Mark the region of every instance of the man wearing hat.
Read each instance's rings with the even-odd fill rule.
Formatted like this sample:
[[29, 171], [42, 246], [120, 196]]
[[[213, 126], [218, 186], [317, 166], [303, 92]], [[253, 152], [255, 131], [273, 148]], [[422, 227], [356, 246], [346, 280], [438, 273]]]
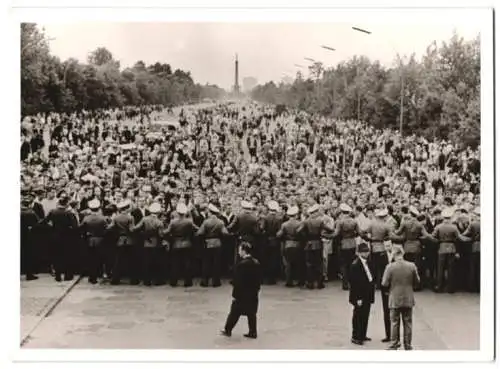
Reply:
[[196, 235], [204, 238], [204, 244], [202, 266], [202, 281], [200, 285], [203, 287], [208, 287], [209, 278], [212, 278], [212, 287], [217, 287], [221, 286], [220, 276], [221, 270], [221, 258], [222, 238], [229, 235], [223, 221], [219, 218], [220, 214], [219, 208], [210, 203], [208, 207], [209, 215], [202, 223]]
[[276, 201], [270, 201], [268, 204], [269, 213], [262, 219], [262, 228], [264, 239], [265, 237], [262, 253], [262, 258], [261, 258], [264, 269], [264, 277], [267, 282], [267, 284], [272, 285], [276, 284], [276, 280], [281, 274], [280, 242], [276, 236], [278, 231], [279, 231], [283, 222], [283, 218], [279, 213], [280, 210], [279, 205]]
[[[419, 275], [422, 274], [422, 251], [421, 238], [432, 239], [432, 238], [426, 230], [422, 223], [417, 220], [419, 212], [414, 206], [410, 206], [409, 210], [410, 216], [403, 220], [399, 228], [394, 233], [393, 241], [397, 241], [402, 240], [404, 247], [404, 253], [405, 260], [415, 263], [419, 272]], [[420, 290], [422, 286], [418, 285], [415, 289]]]
[[469, 238], [472, 242], [471, 248], [468, 281], [468, 290], [472, 292], [479, 292], [480, 288], [480, 208], [478, 207], [474, 209], [471, 221], [467, 229], [462, 235]]
[[158, 215], [161, 211], [161, 205], [155, 201], [148, 209], [149, 214], [140, 220], [138, 224], [133, 227], [132, 232], [141, 232], [142, 234], [143, 245], [142, 252], [142, 278], [145, 286], [151, 286], [154, 281], [155, 286], [165, 284], [166, 279], [164, 275], [165, 269], [164, 263], [165, 259], [165, 249], [162, 245], [161, 238], [164, 225], [162, 221], [158, 217]]
[[193, 285], [192, 278], [192, 271], [191, 266], [193, 255], [193, 245], [192, 240], [198, 230], [196, 226], [188, 216], [188, 207], [183, 203], [179, 203], [176, 208], [179, 217], [172, 220], [164, 234], [170, 238], [171, 250], [170, 284], [173, 288], [177, 286], [179, 277], [182, 277], [184, 281], [184, 287], [190, 287]]
[[358, 247], [358, 258], [350, 265], [349, 274], [349, 283], [350, 287], [349, 294], [349, 302], [353, 307], [352, 330], [352, 335], [351, 342], [357, 345], [363, 345], [365, 341], [370, 341], [371, 339], [367, 337], [367, 330], [369, 317], [371, 306], [374, 302], [375, 286], [374, 287], [373, 267], [368, 259], [370, 252], [369, 246], [363, 242]]
[[105, 217], [99, 212], [100, 204], [99, 200], [95, 199], [89, 202], [88, 205], [91, 213], [84, 218], [80, 226], [82, 233], [85, 237], [87, 242], [88, 260], [88, 279], [89, 283], [96, 284], [97, 280], [101, 273], [104, 259], [103, 240], [105, 236], [108, 226], [107, 218]]
[[[117, 204], [117, 214], [113, 219], [110, 227], [113, 237], [116, 241], [116, 246], [114, 250], [114, 262], [112, 270], [112, 276], [111, 285], [119, 285], [124, 272], [129, 276], [132, 277], [130, 268], [131, 264], [136, 262], [133, 257], [132, 251], [133, 241], [131, 231], [134, 225], [134, 219], [129, 212], [130, 206], [130, 200], [123, 200]], [[134, 284], [137, 284], [134, 279]]]
[[302, 263], [299, 230], [301, 223], [298, 219], [299, 208], [296, 206], [291, 206], [287, 211], [287, 216], [289, 219], [282, 224], [280, 229], [277, 233], [276, 236], [283, 241], [283, 256], [285, 263], [285, 267], [286, 287], [294, 287], [293, 281], [294, 276], [298, 277], [298, 286], [304, 286], [304, 273], [301, 267]]
[[352, 208], [343, 202], [340, 206], [341, 215], [335, 226], [335, 230], [333, 234], [333, 238], [340, 238], [340, 256], [342, 280], [342, 290], [348, 290], [349, 276], [348, 274], [352, 263], [355, 259], [356, 255], [356, 238], [361, 234], [358, 223], [352, 216]]
[[68, 197], [64, 197], [59, 200], [55, 209], [51, 210], [45, 220], [45, 224], [50, 224], [51, 226], [53, 253], [52, 253], [55, 272], [55, 280], [59, 282], [61, 281], [61, 275], [64, 274], [64, 280], [68, 281], [73, 279], [73, 274], [71, 262], [74, 255], [73, 243], [71, 241], [74, 231], [77, 227], [77, 221], [73, 213], [67, 210], [69, 199]]
[[404, 260], [403, 256], [405, 251], [399, 246], [393, 246], [393, 253], [394, 261], [387, 266], [384, 273], [382, 281], [383, 287], [389, 290], [389, 303], [391, 322], [391, 344], [388, 349], [397, 349], [401, 346], [400, 339], [400, 320], [403, 319], [403, 340], [405, 350], [412, 350], [412, 311], [415, 304], [413, 286], [418, 285], [420, 281], [419, 275], [415, 264]]
[[456, 260], [461, 256], [457, 253], [456, 244], [459, 241], [466, 242], [470, 240], [460, 234], [456, 225], [451, 221], [454, 212], [452, 208], [447, 208], [442, 212], [443, 222], [435, 228], [432, 237], [439, 243], [438, 254], [438, 260], [437, 281], [436, 292], [443, 292], [445, 285], [444, 279], [445, 273], [447, 273], [446, 288], [449, 293], [455, 293], [455, 282]]
[[26, 279], [27, 281], [39, 279], [35, 274], [36, 262], [36, 249], [35, 234], [39, 221], [39, 219], [32, 207], [32, 202], [33, 198], [31, 194], [27, 193], [23, 193], [23, 197], [21, 203], [20, 227], [21, 231], [20, 235], [21, 251], [21, 272], [26, 275]]
[[314, 283], [317, 282], [317, 288], [321, 289], [325, 287], [323, 278], [322, 265], [322, 250], [321, 233], [324, 229], [331, 232], [334, 230], [325, 224], [324, 220], [318, 212], [319, 208], [319, 204], [315, 204], [308, 208], [308, 217], [300, 226], [298, 232], [300, 235], [306, 239], [305, 252], [306, 269], [307, 289], [314, 289]]
[[387, 264], [386, 257], [386, 252], [384, 243], [390, 239], [390, 229], [385, 219], [388, 214], [387, 209], [380, 209], [375, 212], [375, 219], [372, 220], [366, 231], [370, 235], [369, 239], [371, 243], [371, 256], [373, 261], [375, 284], [376, 288], [379, 289], [384, 269]]
[[[228, 231], [234, 234], [238, 237], [238, 243], [242, 241], [249, 242], [252, 246], [252, 252], [253, 252], [258, 254], [259, 250], [256, 250], [257, 246], [256, 244], [257, 238], [259, 234], [259, 224], [258, 219], [253, 212], [254, 207], [253, 204], [247, 201], [241, 201], [242, 212], [236, 215], [228, 227]], [[236, 251], [235, 256], [235, 265], [238, 259], [238, 254]]]

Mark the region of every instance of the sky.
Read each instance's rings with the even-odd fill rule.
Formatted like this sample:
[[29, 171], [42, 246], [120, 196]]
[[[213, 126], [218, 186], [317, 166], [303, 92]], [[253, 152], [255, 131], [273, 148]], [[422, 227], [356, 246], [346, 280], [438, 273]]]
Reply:
[[[355, 55], [365, 55], [373, 60], [378, 59], [387, 67], [393, 62], [396, 54], [407, 55], [414, 53], [419, 57], [424, 54], [427, 46], [435, 40], [439, 43], [450, 40], [454, 31], [468, 41], [480, 33], [481, 24], [463, 17], [459, 19], [443, 19], [432, 22], [417, 18], [407, 22], [391, 22], [367, 24], [335, 23], [213, 23], [206, 22], [194, 23], [140, 23], [96, 22], [76, 23], [48, 23], [42, 24], [48, 37], [53, 38], [50, 42], [51, 52], [62, 59], [73, 57], [81, 61], [86, 61], [88, 53], [99, 47], [106, 47], [120, 63], [122, 67], [132, 66], [139, 59], [150, 65], [157, 61], [170, 64], [172, 68], [190, 71], [196, 83], [213, 83], [229, 90], [234, 83], [234, 57], [238, 53], [240, 86], [244, 77], [254, 76], [260, 84], [270, 80], [279, 81], [286, 75], [294, 76], [299, 69], [294, 63], [306, 67], [311, 63], [305, 57], [323, 62], [325, 66], [332, 66]], [[370, 35], [351, 30], [353, 25], [370, 31]], [[323, 49], [321, 44], [336, 48], [334, 52]]]

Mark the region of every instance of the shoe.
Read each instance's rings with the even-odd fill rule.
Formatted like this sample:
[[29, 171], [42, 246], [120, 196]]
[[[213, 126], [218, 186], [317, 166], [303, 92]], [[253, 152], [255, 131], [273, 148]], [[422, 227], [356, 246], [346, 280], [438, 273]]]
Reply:
[[121, 282], [119, 281], [112, 281], [111, 280], [110, 285], [120, 285]]
[[73, 277], [66, 277], [65, 276], [64, 281], [71, 281], [75, 278]]
[[413, 350], [413, 347], [410, 345], [408, 345], [403, 348], [406, 350]]
[[391, 341], [391, 339], [386, 337], [387, 338], [382, 339], [381, 342], [386, 343]]
[[359, 345], [363, 345], [363, 341], [355, 339], [351, 339], [351, 342], [354, 344]]
[[215, 288], [220, 287], [222, 285], [219, 281], [218, 283], [213, 283], [212, 287]]
[[92, 284], [97, 284], [97, 280], [95, 279], [89, 279], [88, 282]]
[[63, 281], [62, 280], [60, 276], [56, 276], [55, 279], [55, 281], [59, 282]]
[[193, 283], [191, 282], [189, 283], [185, 283], [184, 286], [185, 288], [190, 287], [194, 286], [193, 285]]
[[154, 285], [157, 286], [162, 286], [166, 284], [166, 282], [162, 281], [158, 281], [154, 282]]
[[343, 285], [342, 288], [342, 290], [346, 291], [349, 290], [348, 286], [347, 285]]
[[199, 286], [204, 287], [208, 287], [208, 283], [204, 282], [203, 282], [199, 284], [201, 285]]
[[386, 349], [391, 350], [396, 350], [401, 347], [401, 344], [398, 342], [392, 344]]
[[314, 285], [312, 284], [307, 284], [307, 289], [311, 289], [310, 290], [314, 289]]
[[35, 280], [39, 279], [39, 277], [34, 275], [28, 275], [26, 278], [27, 281]]
[[289, 283], [285, 284], [285, 287], [291, 288], [294, 287], [293, 283]]
[[322, 284], [319, 284], [317, 288], [320, 289], [324, 289], [325, 288], [325, 284], [321, 283]]
[[139, 280], [131, 280], [130, 284], [133, 285], [139, 285], [140, 284]]
[[227, 337], [231, 337], [231, 333], [226, 331], [227, 330], [222, 330], [221, 329], [220, 334]]
[[175, 288], [176, 287], [179, 285], [176, 283], [170, 283], [170, 286]]
[[258, 338], [257, 337], [257, 334], [252, 334], [249, 333], [242, 335], [247, 338], [254, 339]]
[[365, 341], [372, 341], [372, 339], [368, 337], [366, 337], [362, 340]]
[[143, 283], [145, 284], [143, 285], [148, 286], [152, 286], [152, 283], [149, 281], [147, 281]]

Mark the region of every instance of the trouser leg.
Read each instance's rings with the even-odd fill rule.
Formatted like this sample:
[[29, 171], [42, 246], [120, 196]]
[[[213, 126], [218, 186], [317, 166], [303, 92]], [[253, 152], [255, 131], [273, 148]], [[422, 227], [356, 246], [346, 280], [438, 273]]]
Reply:
[[127, 251], [125, 246], [120, 246], [122, 247], [117, 246], [115, 250], [114, 263], [112, 270], [112, 282], [113, 284], [120, 283], [122, 276], [122, 275], [124, 268], [125, 257], [126, 251]]
[[171, 251], [171, 255], [170, 276], [170, 285], [173, 286], [177, 286], [179, 277], [180, 268], [180, 264], [182, 260], [180, 256], [180, 249], [174, 249]]
[[369, 318], [370, 311], [371, 307], [371, 303], [363, 303], [362, 308], [362, 318], [361, 323], [362, 321], [361, 330], [362, 328], [361, 333], [362, 338], [360, 339], [364, 339], [366, 336], [367, 338], [367, 333]]
[[365, 337], [362, 337], [361, 319], [362, 315], [362, 308], [357, 305], [353, 307], [352, 326], [352, 339], [357, 340], [361, 340]]
[[403, 334], [404, 338], [403, 339], [405, 348], [411, 347], [412, 337], [412, 308], [403, 308], [401, 311], [402, 315], [403, 325]]
[[191, 248], [186, 248], [182, 250], [182, 256], [183, 274], [184, 286], [188, 287], [193, 285], [192, 278], [192, 252]]
[[400, 341], [400, 310], [396, 308], [392, 308], [390, 309], [391, 329], [391, 340], [393, 344], [399, 343]]
[[438, 291], [442, 291], [444, 287], [444, 277], [446, 258], [446, 254], [439, 254], [438, 256], [437, 271], [437, 283], [436, 288]]
[[201, 285], [205, 287], [208, 286], [208, 283], [210, 276], [212, 260], [212, 249], [205, 248], [203, 251], [202, 270], [202, 278]]
[[448, 254], [447, 257], [446, 265], [447, 271], [448, 273], [446, 286], [447, 292], [451, 293], [455, 293], [456, 283], [455, 269], [456, 263], [456, 258], [454, 254]]
[[221, 263], [222, 251], [220, 247], [217, 247], [213, 249], [212, 254], [212, 268], [211, 270], [212, 284], [215, 288], [216, 287], [221, 285], [221, 281], [220, 277], [221, 273]]
[[320, 250], [314, 250], [314, 261], [315, 259], [314, 266], [314, 279], [316, 282], [318, 287], [322, 287], [324, 285], [323, 278], [323, 272], [322, 268], [323, 258], [323, 253], [322, 249], [318, 249]]
[[390, 338], [391, 334], [391, 328], [390, 311], [388, 305], [388, 295], [382, 291], [381, 293], [383, 309], [384, 325], [385, 332], [386, 338]]
[[257, 319], [256, 314], [249, 314], [251, 315], [247, 315], [248, 324], [249, 330], [249, 334], [252, 335], [257, 335]]
[[230, 311], [227, 317], [224, 329], [225, 329], [226, 332], [231, 333], [233, 329], [237, 323], [241, 315], [240, 311], [236, 308], [234, 300], [231, 306]]

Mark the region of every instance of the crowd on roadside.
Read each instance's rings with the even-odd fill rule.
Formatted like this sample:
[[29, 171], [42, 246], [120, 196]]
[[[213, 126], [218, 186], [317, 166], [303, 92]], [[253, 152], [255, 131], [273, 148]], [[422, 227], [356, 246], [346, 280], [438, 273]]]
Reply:
[[[163, 251], [159, 255], [167, 267], [161, 269], [168, 273], [181, 261], [190, 271], [190, 275], [203, 275], [207, 242], [196, 232], [211, 213], [221, 220], [228, 231], [221, 239], [220, 253], [210, 265], [228, 275], [234, 262], [236, 245], [242, 231], [237, 223], [241, 213], [251, 212], [259, 222], [253, 240], [259, 258], [267, 266], [267, 256], [274, 260], [266, 275], [271, 281], [284, 274], [282, 255], [268, 255], [264, 250], [277, 235], [269, 232], [265, 220], [270, 212], [279, 214], [282, 223], [293, 216], [305, 221], [311, 208], [331, 220], [329, 228], [334, 230], [345, 208], [360, 228], [357, 237], [368, 233], [375, 214], [388, 211], [384, 218], [394, 232], [412, 215], [431, 235], [442, 220], [443, 211], [462, 235], [471, 235], [470, 225], [479, 217], [480, 179], [480, 149], [462, 148], [445, 141], [431, 141], [412, 135], [402, 137], [392, 130], [376, 130], [365, 122], [343, 121], [296, 112], [277, 113], [275, 108], [246, 101], [184, 107], [178, 112], [154, 106], [25, 117], [21, 125], [21, 174], [22, 210], [36, 215], [22, 232], [29, 234], [27, 246], [22, 249], [23, 270], [32, 279], [37, 272], [54, 271], [58, 280], [63, 269], [69, 280], [75, 273], [88, 274], [89, 244], [81, 230], [85, 217], [94, 213], [96, 204], [112, 229], [114, 216], [127, 208], [136, 226], [151, 213], [156, 215], [166, 230], [175, 219], [187, 217], [194, 224], [189, 262], [168, 256], [176, 241], [168, 234], [154, 246]], [[453, 265], [442, 266], [453, 279], [451, 289], [479, 290], [478, 237], [475, 233], [473, 238], [456, 241]], [[439, 240], [421, 240], [419, 266], [426, 287], [435, 288], [439, 265], [450, 262], [440, 258]], [[341, 239], [338, 232], [323, 245], [323, 278], [335, 279], [342, 274]], [[66, 234], [63, 248], [54, 247], [54, 234], [58, 233], [51, 215], [59, 207], [75, 215], [72, 231]], [[116, 238], [104, 235], [99, 258], [99, 275], [111, 276], [116, 263]], [[129, 274], [139, 275], [145, 271], [129, 272], [140, 254], [132, 252], [127, 255]], [[144, 248], [144, 239], [130, 233], [131, 246]], [[158, 278], [160, 283], [167, 278], [166, 274]]]

